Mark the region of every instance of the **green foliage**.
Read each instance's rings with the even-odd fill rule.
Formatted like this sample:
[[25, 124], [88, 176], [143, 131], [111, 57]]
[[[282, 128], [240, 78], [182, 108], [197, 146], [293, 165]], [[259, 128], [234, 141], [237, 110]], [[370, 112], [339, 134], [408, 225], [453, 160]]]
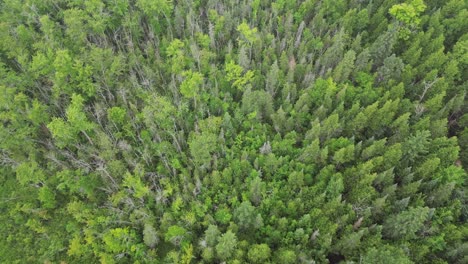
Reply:
[[169, 15], [171, 11], [172, 1], [173, 0], [159, 0], [155, 1], [147, 0], [138, 0], [137, 2], [136, 0], [136, 5], [147, 15], [152, 15], [157, 14], [157, 15], [161, 14], [165, 15]]
[[131, 189], [132, 195], [136, 198], [142, 198], [149, 193], [149, 188], [143, 184], [140, 178], [136, 175], [131, 175], [131, 174], [127, 172], [124, 177], [122, 186], [130, 188]]
[[109, 120], [114, 123], [119, 125], [123, 125], [126, 118], [127, 112], [126, 114], [126, 109], [119, 107], [112, 107], [107, 110], [107, 115]]
[[415, 262], [410, 261], [404, 253], [402, 249], [397, 248], [390, 246], [384, 246], [381, 248], [373, 248], [369, 249], [363, 259], [362, 263], [371, 264], [371, 263], [382, 264], [386, 263], [391, 264], [410, 264]]
[[165, 240], [166, 242], [170, 242], [175, 245], [178, 246], [185, 242], [187, 238], [187, 230], [182, 227], [175, 225], [172, 226], [171, 225], [165, 234]]
[[252, 30], [246, 22], [244, 22], [237, 26], [237, 31], [241, 34], [242, 38], [241, 40], [238, 40], [242, 43], [247, 42], [245, 43], [252, 44], [253, 44], [257, 38], [256, 36], [257, 32], [257, 28], [252, 28]]
[[408, 3], [404, 3], [395, 5], [390, 8], [389, 13], [393, 16], [398, 20], [407, 24], [419, 24], [420, 22], [418, 15], [426, 9], [426, 5], [424, 4], [423, 0], [413, 0]]
[[180, 91], [183, 96], [187, 98], [193, 98], [197, 96], [203, 83], [203, 75], [197, 72], [187, 71], [186, 71], [182, 74], [185, 78], [185, 80], [181, 83], [180, 87]]
[[232, 86], [236, 88], [241, 91], [243, 91], [247, 88], [244, 87], [249, 83], [250, 83], [254, 76], [254, 75], [253, 71], [248, 71], [244, 73], [244, 69], [240, 66], [236, 64], [232, 60], [225, 65], [226, 77], [228, 81], [232, 82]]
[[178, 39], [174, 39], [169, 45], [167, 48], [166, 52], [168, 57], [170, 58], [171, 72], [176, 73], [181, 73], [185, 66], [185, 62], [184, 53], [183, 49], [185, 45], [182, 41]]
[[407, 26], [400, 29], [400, 37], [406, 40], [409, 38], [410, 30], [411, 29], [407, 27], [414, 27], [420, 24], [421, 20], [419, 16], [425, 10], [427, 6], [424, 4], [423, 0], [413, 0], [408, 3], [405, 3], [394, 5], [390, 8], [389, 13], [396, 18], [400, 22]]
[[94, 128], [94, 124], [88, 121], [86, 115], [83, 111], [83, 107], [84, 99], [79, 95], [73, 94], [71, 99], [71, 103], [67, 109], [66, 112], [67, 121], [65, 121], [61, 118], [54, 118], [47, 126], [50, 130], [54, 138], [58, 147], [62, 148], [77, 141], [78, 134], [81, 132], [86, 135]]
[[146, 245], [151, 248], [154, 248], [159, 242], [159, 238], [156, 229], [150, 224], [146, 223], [144, 226], [143, 235], [143, 240], [145, 244]]
[[218, 243], [216, 246], [216, 250], [218, 258], [222, 260], [226, 260], [230, 259], [233, 255], [238, 243], [237, 238], [235, 234], [229, 230], [227, 232], [222, 235], [219, 239]]
[[217, 149], [217, 138], [216, 134], [205, 132], [194, 136], [192, 140], [191, 139], [189, 143], [190, 147], [190, 152], [194, 160], [194, 163], [200, 166], [209, 166], [213, 152]]
[[267, 244], [256, 244], [258, 245], [254, 245], [249, 249], [248, 254], [248, 259], [249, 259], [251, 263], [265, 263], [270, 258], [271, 252], [271, 251]]
[[384, 225], [384, 234], [395, 239], [411, 239], [416, 238], [416, 232], [420, 230], [424, 226], [424, 222], [427, 220], [430, 209], [427, 207], [415, 207], [401, 213], [397, 215], [392, 216], [387, 219]]
[[18, 181], [21, 185], [24, 185], [28, 183], [37, 183], [43, 180], [45, 180], [45, 176], [44, 173], [36, 162], [32, 161], [33, 162], [25, 162], [20, 164], [16, 169], [16, 177]]
[[127, 251], [130, 247], [131, 243], [132, 235], [130, 232], [129, 228], [113, 228], [115, 229], [110, 229], [110, 230], [103, 234], [102, 239], [106, 247], [106, 251], [113, 253], [123, 253]]
[[24, 1], [0, 0], [0, 263], [467, 263], [466, 245], [467, 223], [468, 111], [466, 96], [468, 69], [467, 1], [456, 0], [354, 1], [336, 0], [220, 1], [124, 0]]
[[220, 236], [220, 232], [217, 227], [218, 226], [212, 225], [210, 225], [205, 232], [205, 240], [207, 245], [211, 247], [214, 247], [217, 243], [218, 240]]
[[55, 208], [55, 207], [57, 203], [56, 201], [54, 192], [49, 188], [45, 186], [39, 190], [38, 196], [44, 208], [51, 209]]
[[276, 256], [278, 260], [279, 263], [291, 264], [296, 263], [296, 259], [297, 259], [295, 252], [291, 250], [279, 250], [276, 254]]
[[234, 216], [239, 227], [245, 230], [252, 230], [257, 229], [263, 226], [263, 220], [260, 214], [256, 213], [255, 207], [250, 204], [251, 203], [247, 201], [242, 203], [241, 203], [239, 207], [234, 211]]

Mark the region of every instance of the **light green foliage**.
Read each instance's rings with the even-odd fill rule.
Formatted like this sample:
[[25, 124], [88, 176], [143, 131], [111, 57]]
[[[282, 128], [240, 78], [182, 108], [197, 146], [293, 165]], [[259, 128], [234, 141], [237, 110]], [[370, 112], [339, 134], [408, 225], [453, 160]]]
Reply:
[[295, 252], [291, 250], [280, 250], [276, 253], [278, 261], [278, 262], [286, 264], [291, 264], [296, 263], [296, 259], [297, 259]]
[[354, 63], [356, 58], [356, 52], [353, 50], [349, 50], [344, 56], [343, 60], [338, 64], [334, 71], [333, 76], [335, 81], [340, 82], [346, 81], [351, 73], [354, 67]]
[[113, 253], [121, 253], [125, 252], [130, 248], [132, 236], [130, 232], [129, 228], [115, 228], [110, 230], [103, 234], [102, 239], [106, 247], [106, 251]]
[[225, 224], [229, 223], [229, 222], [232, 218], [232, 213], [231, 215], [230, 210], [224, 208], [216, 211], [214, 218], [220, 223]]
[[189, 71], [185, 71], [182, 75], [186, 78], [185, 79], [181, 84], [180, 87], [180, 91], [183, 96], [187, 98], [192, 98], [196, 97], [199, 93], [202, 85], [203, 83], [203, 76], [201, 73]]
[[[41, 75], [45, 75], [50, 74], [53, 70], [54, 69], [53, 64], [54, 61], [52, 59], [53, 54], [52, 50], [48, 49], [46, 53], [41, 52], [37, 52], [33, 57], [31, 62], [30, 65], [30, 69], [32, 73], [38, 76]], [[60, 65], [61, 64], [60, 60], [56, 61], [56, 63]], [[59, 58], [57, 56], [56, 60]], [[61, 53], [56, 53], [59, 54]]]
[[66, 34], [70, 39], [70, 41], [74, 44], [82, 45], [85, 41], [87, 33], [86, 28], [85, 22], [87, 19], [87, 14], [82, 10], [73, 8], [64, 11], [64, 20], [66, 27]]
[[407, 24], [419, 24], [421, 19], [417, 16], [426, 9], [426, 5], [424, 4], [423, 0], [413, 0], [406, 3], [398, 4], [391, 7], [389, 11], [389, 13], [393, 16], [398, 20]]
[[61, 147], [65, 147], [68, 143], [72, 141], [76, 135], [73, 132], [63, 119], [59, 118], [54, 118], [48, 125], [48, 127], [51, 131], [57, 141], [57, 146]]
[[56, 56], [53, 65], [55, 70], [54, 87], [54, 95], [58, 97], [61, 93], [65, 93], [71, 95], [78, 92], [82, 92], [84, 96], [90, 97], [94, 96], [96, 92], [96, 89], [94, 85], [91, 81], [92, 70], [91, 66], [85, 64], [81, 61], [77, 59], [73, 60], [72, 56], [71, 56], [69, 51], [65, 49], [66, 50], [60, 50], [56, 52]]
[[66, 112], [67, 120], [70, 124], [75, 130], [88, 131], [93, 128], [93, 127], [92, 123], [88, 122], [87, 119], [86, 115], [83, 111], [84, 104], [84, 100], [80, 95], [74, 94], [73, 94], [71, 98], [71, 103]]
[[245, 22], [244, 22], [239, 25], [238, 24], [237, 31], [241, 34], [242, 38], [238, 41], [242, 44], [243, 43], [252, 44], [256, 41], [257, 37], [257, 28], [250, 28], [248, 24]]
[[187, 236], [187, 230], [182, 227], [175, 225], [172, 226], [171, 225], [165, 234], [165, 240], [166, 242], [170, 242], [175, 245], [178, 246], [186, 240]]
[[137, 2], [136, 0], [136, 5], [147, 15], [152, 16], [150, 15], [158, 14], [169, 15], [171, 11], [172, 7], [172, 0], [159, 0], [155, 1], [149, 0], [138, 0]]
[[183, 49], [185, 45], [182, 41], [178, 39], [174, 39], [169, 45], [167, 48], [166, 52], [168, 57], [170, 58], [171, 72], [178, 74], [180, 74], [183, 70], [185, 66], [185, 62], [184, 51]]
[[85, 134], [89, 132], [94, 128], [94, 124], [88, 121], [86, 115], [83, 111], [83, 107], [84, 99], [79, 95], [73, 94], [71, 99], [71, 103], [66, 111], [67, 122], [61, 118], [54, 118], [47, 126], [50, 130], [55, 140], [58, 147], [62, 148], [66, 146], [76, 142], [79, 134], [81, 131]]
[[149, 188], [143, 184], [139, 176], [137, 175], [133, 175], [128, 172], [125, 175], [123, 182], [123, 186], [126, 187], [130, 188], [132, 195], [136, 198], [142, 198], [149, 193]]
[[53, 209], [56, 205], [56, 201], [54, 192], [49, 188], [46, 185], [39, 190], [39, 199], [43, 205], [43, 207], [49, 209]]
[[35, 126], [41, 125], [45, 123], [49, 120], [49, 117], [47, 111], [47, 107], [43, 104], [38, 101], [39, 100], [34, 100], [32, 103], [32, 109], [31, 107], [29, 114], [28, 112], [28, 117]]
[[288, 184], [294, 188], [301, 188], [304, 184], [304, 176], [303, 172], [294, 172], [290, 174], [288, 178]]
[[420, 14], [425, 10], [427, 6], [425, 5], [423, 0], [413, 0], [406, 3], [394, 5], [390, 8], [389, 13], [393, 16], [406, 27], [400, 28], [400, 37], [406, 40], [409, 38], [410, 28], [414, 27], [420, 24], [421, 19], [420, 18]]
[[[67, 79], [72, 73], [73, 68], [73, 64], [72, 59], [68, 51], [69, 50], [60, 50], [56, 52], [56, 56], [53, 65], [56, 70], [55, 71], [54, 85], [55, 89], [63, 89], [68, 86], [67, 83]], [[70, 92], [72, 91], [68, 91], [66, 92]], [[69, 89], [71, 88], [66, 88]]]
[[349, 146], [342, 148], [335, 152], [333, 159], [335, 162], [340, 163], [345, 163], [353, 160], [354, 159], [354, 155], [355, 149], [353, 144], [349, 145]]
[[464, 185], [462, 184], [466, 182], [466, 173], [461, 167], [453, 166], [453, 165], [444, 169], [440, 172], [439, 177], [438, 179], [443, 183], [453, 183], [457, 185]]
[[248, 254], [248, 258], [251, 262], [252, 263], [264, 263], [269, 259], [271, 254], [271, 250], [268, 246], [267, 244], [256, 244], [258, 245], [254, 245], [249, 249]]
[[31, 161], [33, 162], [25, 162], [19, 165], [16, 169], [16, 177], [19, 183], [23, 185], [27, 184], [28, 183], [37, 183], [45, 179], [45, 176], [43, 172], [38, 166], [37, 162]]
[[84, 247], [82, 243], [81, 239], [79, 235], [75, 235], [70, 241], [69, 247], [67, 253], [70, 256], [74, 256], [79, 257], [83, 255], [84, 253]]
[[244, 73], [243, 74], [244, 71], [242, 67], [238, 65], [233, 61], [230, 61], [225, 65], [226, 77], [228, 81], [232, 82], [233, 87], [234, 87], [240, 90], [240, 91], [244, 91], [246, 89], [245, 86], [249, 83], [250, 83], [253, 78], [254, 74], [253, 71], [248, 71]]
[[120, 125], [124, 124], [125, 118], [126, 120], [126, 111], [124, 108], [118, 107], [112, 107], [107, 110], [107, 115], [109, 120], [114, 123]]
[[199, 127], [201, 132], [193, 134], [189, 142], [190, 152], [196, 165], [202, 167], [209, 167], [212, 156], [218, 148], [218, 135], [220, 127], [221, 121], [221, 117], [211, 117], [206, 119], [199, 122]]
[[404, 151], [405, 153], [406, 159], [410, 161], [414, 161], [414, 160], [422, 155], [426, 154], [428, 150], [427, 149], [429, 144], [429, 140], [430, 132], [428, 131], [417, 131], [416, 134], [409, 137], [404, 147]]

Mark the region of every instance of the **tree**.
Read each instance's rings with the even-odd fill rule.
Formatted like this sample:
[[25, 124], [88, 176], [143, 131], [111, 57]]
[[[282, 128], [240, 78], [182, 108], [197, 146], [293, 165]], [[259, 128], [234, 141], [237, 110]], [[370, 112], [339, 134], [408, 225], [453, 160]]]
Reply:
[[159, 238], [156, 230], [151, 224], [145, 223], [143, 231], [143, 238], [145, 245], [146, 245], [151, 248], [154, 248], [159, 242]]
[[43, 171], [39, 166], [40, 165], [36, 162], [33, 161], [29, 162], [25, 162], [20, 164], [16, 169], [16, 177], [18, 181], [21, 185], [25, 185], [28, 183], [38, 183], [44, 180], [45, 180], [45, 175]]
[[384, 81], [388, 83], [391, 80], [398, 81], [404, 68], [404, 64], [401, 59], [397, 57], [393, 54], [393, 55], [389, 57], [384, 60], [383, 66], [380, 67], [378, 71], [378, 80], [380, 81]]
[[280, 74], [279, 69], [277, 61], [275, 61], [271, 67], [266, 77], [266, 91], [268, 91], [272, 97], [274, 97], [276, 93], [277, 87], [280, 80], [278, 75]]
[[[426, 9], [426, 5], [424, 4], [423, 0], [413, 0], [408, 3], [405, 3], [394, 5], [390, 8], [389, 13], [397, 19], [401, 23], [405, 26], [409, 27], [413, 27], [419, 25], [420, 21], [419, 15]], [[400, 33], [400, 37], [406, 40], [409, 38], [410, 29], [404, 27]]]
[[248, 252], [248, 259], [249, 259], [251, 263], [265, 263], [269, 259], [271, 255], [271, 251], [268, 245], [266, 244], [256, 244], [251, 247]]
[[210, 168], [210, 163], [212, 159], [212, 155], [217, 148], [217, 144], [218, 140], [216, 134], [208, 132], [201, 133], [193, 136], [189, 143], [190, 148], [190, 152], [193, 158], [195, 164], [200, 167], [205, 167]]
[[205, 241], [208, 247], [214, 247], [216, 246], [221, 234], [217, 226], [213, 225], [209, 225], [205, 232]]
[[241, 45], [245, 43], [245, 44], [252, 45], [257, 39], [257, 28], [252, 28], [252, 30], [246, 22], [244, 22], [239, 25], [238, 24], [237, 31], [241, 34], [241, 38], [239, 38], [239, 42]]
[[295, 252], [291, 250], [284, 249], [280, 249], [282, 250], [277, 251], [276, 256], [278, 260], [280, 263], [291, 264], [296, 263], [297, 258]]
[[187, 231], [185, 228], [175, 225], [171, 225], [173, 226], [170, 226], [165, 234], [165, 241], [167, 242], [171, 242], [174, 246], [179, 246], [186, 243], [188, 238], [187, 235]]
[[187, 98], [193, 98], [197, 96], [203, 83], [203, 76], [201, 73], [189, 71], [185, 71], [182, 75], [186, 78], [185, 79], [181, 84], [180, 87], [180, 91], [183, 96]]
[[107, 110], [107, 115], [109, 120], [117, 125], [123, 125], [127, 115], [126, 109], [119, 107], [112, 107]]
[[246, 201], [241, 203], [239, 207], [234, 211], [234, 216], [239, 227], [245, 230], [254, 230], [259, 228], [263, 226], [263, 220], [261, 215], [257, 213], [255, 207], [251, 205], [250, 201]]
[[392, 216], [388, 218], [385, 222], [383, 231], [385, 236], [394, 239], [401, 239], [403, 240], [416, 238], [416, 233], [424, 226], [424, 222], [428, 219], [430, 209], [427, 207], [412, 207], [407, 210], [400, 213]]
[[385, 245], [378, 248], [373, 248], [369, 249], [363, 258], [362, 263], [371, 264], [371, 263], [380, 264], [388, 263], [389, 264], [410, 264], [414, 263], [408, 258], [402, 249], [397, 248], [387, 245]]
[[405, 158], [405, 160], [409, 161], [413, 161], [423, 155], [427, 154], [427, 148], [430, 142], [429, 138], [430, 136], [430, 132], [428, 131], [417, 131], [414, 135], [410, 136], [405, 143], [403, 150]]
[[149, 192], [149, 188], [142, 183], [141, 178], [137, 175], [133, 175], [128, 172], [124, 176], [122, 185], [130, 189], [132, 194], [135, 198], [142, 198], [148, 194]]
[[379, 36], [375, 42], [371, 46], [369, 51], [372, 59], [373, 59], [373, 63], [374, 67], [376, 67], [381, 66], [386, 58], [390, 56], [393, 52], [393, 48], [397, 40], [397, 35], [395, 31], [388, 31], [381, 35]]
[[244, 73], [244, 69], [233, 61], [229, 61], [225, 66], [226, 75], [226, 79], [231, 82], [232, 82], [232, 86], [236, 88], [241, 91], [245, 90], [247, 85], [251, 82], [254, 76], [254, 72], [249, 70]]
[[51, 189], [46, 186], [43, 186], [39, 191], [39, 199], [41, 202], [44, 208], [51, 209], [55, 208], [55, 207], [57, 203], [56, 199], [55, 194]]
[[78, 137], [79, 133], [82, 133], [86, 137], [88, 141], [92, 143], [88, 133], [94, 129], [94, 124], [87, 119], [86, 115], [83, 111], [84, 103], [84, 98], [77, 94], [73, 94], [71, 99], [71, 103], [66, 111], [67, 122], [61, 118], [53, 118], [51, 122], [47, 126], [50, 130], [55, 140], [58, 147], [63, 148], [78, 142], [79, 138]]
[[356, 52], [353, 50], [349, 50], [349, 51], [345, 53], [343, 60], [338, 64], [333, 73], [333, 79], [337, 82], [343, 82], [347, 80], [352, 72], [355, 64], [354, 64], [356, 57]]
[[169, 59], [171, 67], [171, 73], [174, 74], [178, 74], [182, 73], [182, 72], [185, 67], [186, 58], [185, 58], [183, 49], [185, 45], [182, 41], [178, 39], [174, 39], [169, 45], [167, 48], [166, 53]]
[[138, 0], [137, 2], [137, 6], [142, 9], [143, 13], [144, 12], [148, 15], [157, 14], [161, 14], [166, 15], [170, 14], [172, 1], [170, 0], [162, 0], [154, 1], [142, 0]]
[[221, 236], [218, 241], [218, 243], [216, 246], [216, 250], [218, 258], [222, 260], [227, 260], [231, 258], [232, 257], [237, 246], [237, 238], [235, 234], [231, 231], [229, 230]]
[[132, 240], [133, 232], [131, 232], [129, 228], [113, 228], [115, 229], [111, 229], [105, 233], [103, 235], [102, 239], [106, 247], [105, 249], [107, 252], [114, 253], [122, 253], [126, 252], [130, 250], [130, 245], [132, 244]]
[[273, 99], [270, 94], [264, 91], [253, 91], [249, 90], [245, 91], [242, 98], [242, 111], [246, 114], [250, 114], [258, 120], [268, 120], [273, 113]]
[[257, 206], [261, 203], [264, 189], [265, 184], [263, 183], [261, 178], [257, 176], [251, 181], [250, 185], [249, 196], [250, 200], [253, 204]]

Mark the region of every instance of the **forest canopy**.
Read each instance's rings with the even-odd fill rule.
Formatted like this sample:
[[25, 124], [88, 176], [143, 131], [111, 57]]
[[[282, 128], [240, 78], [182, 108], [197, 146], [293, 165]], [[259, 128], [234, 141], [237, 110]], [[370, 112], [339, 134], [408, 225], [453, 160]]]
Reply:
[[463, 0], [195, 0], [0, 0], [0, 263], [354, 263], [375, 264], [434, 263], [468, 263], [468, 99], [468, 2]]

